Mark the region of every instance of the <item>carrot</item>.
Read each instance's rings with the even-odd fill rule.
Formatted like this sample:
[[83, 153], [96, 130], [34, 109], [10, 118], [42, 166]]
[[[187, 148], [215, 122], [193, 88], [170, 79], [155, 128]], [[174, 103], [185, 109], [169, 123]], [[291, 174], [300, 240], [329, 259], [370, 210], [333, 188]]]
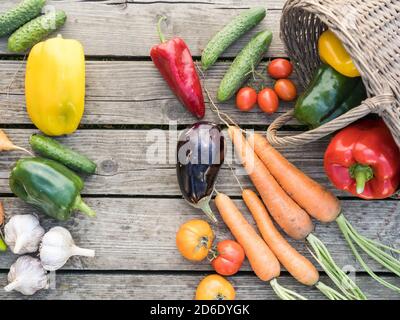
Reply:
[[278, 283], [277, 278], [280, 274], [280, 265], [278, 260], [274, 254], [268, 246], [243, 216], [232, 200], [227, 195], [220, 193], [218, 193], [215, 199], [215, 203], [220, 213], [223, 220], [235, 238], [243, 248], [251, 266], [256, 275], [263, 281], [269, 282], [269, 283], [277, 296], [284, 300], [308, 300], [297, 293], [282, 286]]
[[220, 213], [223, 220], [237, 241], [243, 248], [253, 270], [258, 277], [263, 281], [269, 281], [280, 276], [280, 265], [278, 260], [268, 246], [243, 216], [232, 200], [227, 195], [220, 193], [218, 193], [215, 199], [215, 203]]
[[26, 152], [32, 155], [32, 153], [25, 149], [21, 147], [14, 145], [10, 140], [3, 130], [0, 129], [0, 152], [3, 151], [13, 151], [18, 150]]
[[264, 205], [256, 193], [246, 188], [242, 193], [242, 197], [245, 203], [252, 215], [264, 240], [282, 264], [293, 277], [301, 283], [308, 286], [314, 286], [319, 280], [319, 273], [312, 263], [305, 257], [301, 255], [298, 251], [291, 246], [275, 227]]
[[270, 172], [282, 187], [301, 207], [307, 211], [309, 215], [322, 222], [332, 222], [339, 216], [341, 209], [339, 200], [330, 192], [318, 183], [309, 177], [291, 163], [281, 154], [269, 144], [266, 138], [259, 134], [250, 134], [247, 139], [250, 145], [254, 147], [254, 151]]
[[254, 185], [260, 194], [264, 203], [275, 220], [288, 235], [295, 239], [304, 239], [314, 230], [314, 226], [308, 214], [294, 201], [290, 197], [281, 187], [262, 162], [254, 152], [251, 146], [246, 140], [239, 129], [233, 126], [229, 126], [228, 132], [232, 140], [239, 158], [241, 159], [243, 165]]
[[1, 202], [0, 203], [0, 228], [4, 223], [5, 219], [5, 215], [3, 206]]

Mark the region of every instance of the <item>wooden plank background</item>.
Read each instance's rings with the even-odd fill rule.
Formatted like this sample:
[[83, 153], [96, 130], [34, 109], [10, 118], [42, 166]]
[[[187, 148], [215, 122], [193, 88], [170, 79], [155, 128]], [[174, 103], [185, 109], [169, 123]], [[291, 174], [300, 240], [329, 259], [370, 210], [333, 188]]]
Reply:
[[[207, 72], [205, 85], [214, 97], [218, 83], [229, 65], [232, 58], [256, 31], [268, 28], [274, 32], [273, 43], [259, 70], [263, 71], [269, 58], [286, 56], [279, 35], [279, 22], [284, 0], [250, 1], [221, 0], [181, 1], [126, 1], [121, 0], [99, 1], [48, 1], [48, 3], [67, 11], [68, 21], [61, 31], [64, 37], [78, 38], [84, 45], [87, 58], [87, 85], [86, 110], [80, 129], [73, 135], [61, 138], [61, 141], [93, 158], [99, 166], [98, 175], [87, 178], [83, 197], [98, 213], [97, 218], [91, 219], [78, 214], [68, 222], [60, 224], [70, 229], [78, 245], [96, 250], [96, 259], [74, 258], [56, 275], [56, 287], [36, 295], [32, 299], [140, 299], [192, 299], [197, 282], [212, 270], [207, 262], [192, 264], [182, 258], [175, 248], [175, 233], [181, 223], [190, 219], [204, 217], [202, 213], [186, 204], [181, 198], [175, 175], [174, 152], [177, 136], [181, 127], [193, 123], [194, 119], [179, 104], [153, 66], [148, 55], [151, 46], [158, 42], [155, 27], [158, 15], [166, 15], [168, 19], [165, 32], [168, 37], [178, 35], [185, 39], [197, 60], [209, 38], [232, 17], [248, 7], [259, 5], [267, 6], [269, 11], [264, 21], [225, 53], [221, 61]], [[24, 91], [24, 56], [9, 54], [4, 38], [0, 43], [0, 125], [18, 145], [27, 146], [29, 136], [36, 131], [25, 112]], [[400, 243], [398, 232], [400, 225], [398, 201], [394, 199], [382, 201], [362, 201], [335, 190], [342, 200], [343, 211], [352, 223], [367, 236], [398, 247]], [[374, 282], [364, 274], [352, 256], [335, 224], [323, 225], [316, 223], [316, 233], [326, 244], [339, 264], [352, 267], [357, 273], [356, 280], [371, 299], [399, 299], [398, 295]], [[302, 147], [288, 147], [281, 150], [292, 162], [318, 181], [334, 191], [323, 171], [323, 154], [330, 137]], [[11, 195], [8, 184], [9, 171], [21, 153], [2, 153], [0, 159], [0, 195], [8, 215], [37, 212]], [[241, 273], [231, 279], [237, 289], [237, 299], [275, 299], [272, 290], [254, 276], [246, 262]], [[248, 113], [239, 113], [234, 106], [233, 100], [219, 106], [240, 124], [262, 130], [280, 114], [292, 108], [294, 104], [283, 104], [277, 114], [269, 117], [257, 109]], [[218, 181], [218, 189], [234, 197], [240, 208], [248, 214], [239, 198], [240, 190], [228, 167], [224, 165]], [[303, 288], [283, 270], [280, 282], [311, 298], [323, 298], [316, 290]], [[0, 286], [4, 286], [9, 267], [17, 257], [9, 253], [0, 256]], [[149, 146], [154, 144], [167, 142], [160, 150], [169, 162], [148, 162]], [[400, 285], [399, 280], [368, 259], [373, 269], [391, 282]], [[221, 222], [215, 229], [218, 239], [232, 238], [229, 232]], [[299, 128], [291, 121], [281, 134], [286, 135], [297, 133]], [[237, 164], [233, 163], [243, 186], [251, 186]], [[15, 4], [17, 0], [8, 0], [0, 2], [0, 13]], [[18, 294], [6, 294], [0, 290], [0, 299], [17, 299], [26, 298]], [[46, 230], [58, 223], [39, 215]], [[291, 242], [303, 253], [309, 256], [305, 243]], [[207, 109], [206, 120], [220, 122], [214, 113]], [[229, 145], [228, 155], [232, 155], [232, 149]]]

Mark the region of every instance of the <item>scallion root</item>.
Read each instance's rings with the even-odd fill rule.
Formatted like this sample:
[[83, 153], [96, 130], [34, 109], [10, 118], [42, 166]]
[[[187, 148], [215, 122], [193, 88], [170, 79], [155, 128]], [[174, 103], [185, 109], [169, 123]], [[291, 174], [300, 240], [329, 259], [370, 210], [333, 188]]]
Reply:
[[280, 299], [285, 300], [308, 300], [308, 299], [297, 293], [291, 290], [285, 288], [278, 283], [276, 279], [274, 279], [270, 281], [270, 284], [276, 294]]
[[341, 294], [337, 291], [330, 287], [320, 281], [314, 286], [318, 289], [329, 299], [332, 300], [348, 300], [345, 296]]
[[400, 253], [400, 251], [367, 238], [357, 232], [342, 214], [338, 217], [336, 221], [352, 251], [357, 260], [364, 269], [372, 278], [388, 288], [399, 293], [400, 293], [400, 288], [386, 281], [373, 272], [371, 269], [363, 259], [357, 249], [357, 246], [368, 255], [387, 269], [400, 276], [400, 261], [395, 258], [383, 249], [397, 253]]
[[353, 300], [366, 300], [367, 298], [361, 290], [345, 272], [336, 264], [325, 245], [315, 235], [311, 234], [307, 238], [308, 243], [309, 243], [313, 249], [313, 251], [310, 250], [311, 253], [329, 277], [334, 283], [343, 293], [348, 299]]

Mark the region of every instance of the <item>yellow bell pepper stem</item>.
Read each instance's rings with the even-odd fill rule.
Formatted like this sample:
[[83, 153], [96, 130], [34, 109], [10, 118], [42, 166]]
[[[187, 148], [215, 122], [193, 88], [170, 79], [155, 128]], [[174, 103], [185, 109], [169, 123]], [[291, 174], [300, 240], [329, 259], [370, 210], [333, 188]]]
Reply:
[[83, 47], [80, 42], [72, 39], [64, 39], [59, 35], [56, 37], [36, 44], [32, 49], [28, 57], [26, 70], [25, 87], [27, 111], [33, 123], [42, 131], [46, 134], [51, 136], [55, 136], [73, 133], [78, 127], [84, 112], [85, 84], [85, 60]]
[[360, 75], [352, 60], [352, 59], [344, 47], [340, 39], [331, 31], [327, 29], [320, 37], [318, 43], [319, 54], [322, 61], [328, 64], [338, 72], [345, 76], [350, 77], [359, 77]]

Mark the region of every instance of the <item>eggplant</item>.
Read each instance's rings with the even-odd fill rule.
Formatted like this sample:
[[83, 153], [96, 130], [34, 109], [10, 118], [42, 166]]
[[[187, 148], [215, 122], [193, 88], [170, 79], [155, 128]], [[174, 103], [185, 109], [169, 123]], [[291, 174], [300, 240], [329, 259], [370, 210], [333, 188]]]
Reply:
[[177, 176], [179, 185], [183, 196], [193, 207], [201, 209], [208, 217], [212, 221], [216, 224], [217, 220], [211, 209], [209, 204], [214, 188], [215, 183], [220, 169], [224, 161], [225, 153], [225, 140], [223, 135], [219, 126], [210, 122], [202, 121], [196, 123], [182, 132], [178, 140], [177, 149]]

